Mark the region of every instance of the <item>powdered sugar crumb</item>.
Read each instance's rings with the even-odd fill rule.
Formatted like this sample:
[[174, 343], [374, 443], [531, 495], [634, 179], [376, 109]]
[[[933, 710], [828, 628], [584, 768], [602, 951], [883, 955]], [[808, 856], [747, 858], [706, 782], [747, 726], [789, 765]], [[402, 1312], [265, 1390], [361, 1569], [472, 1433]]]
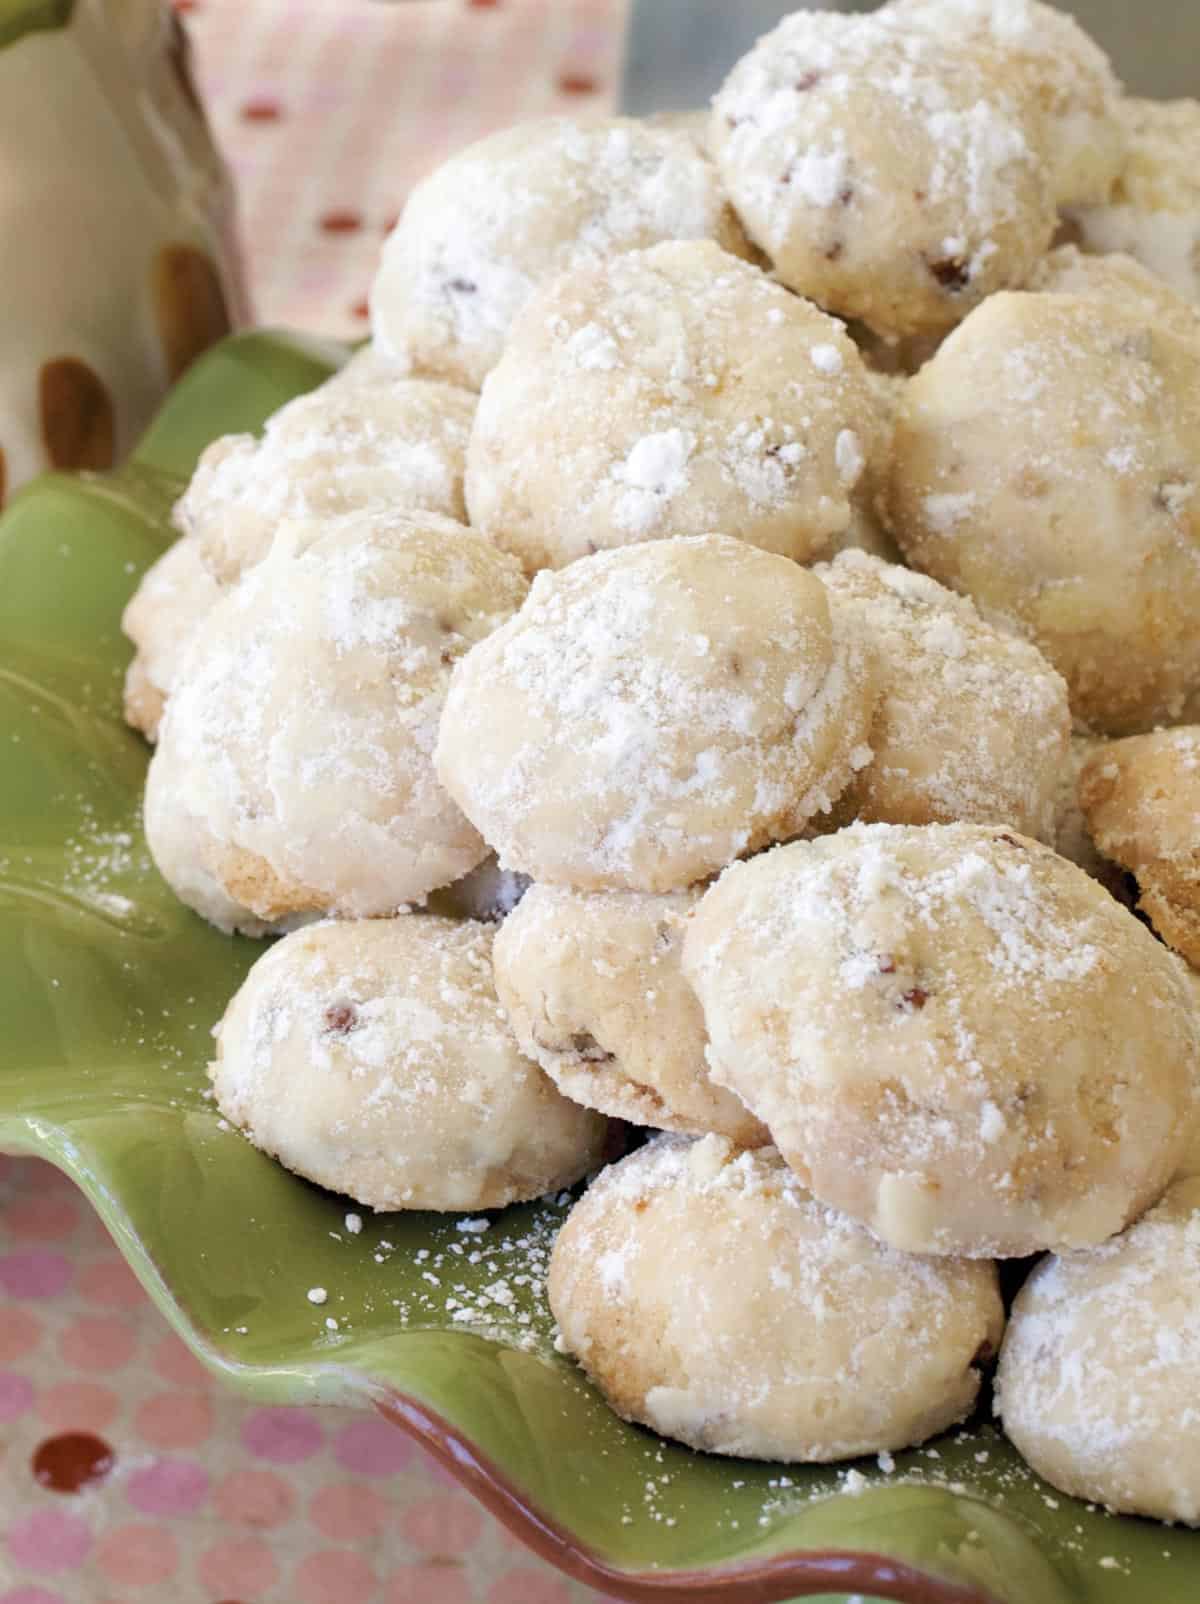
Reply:
[[614, 505], [614, 519], [618, 526], [628, 533], [641, 536], [648, 534], [660, 520], [668, 502], [688, 488], [687, 465], [695, 446], [695, 437], [688, 431], [675, 427], [659, 433], [643, 436], [630, 451], [624, 461], [613, 467], [613, 478], [627, 488]]
[[925, 497], [923, 503], [924, 516], [932, 529], [938, 534], [945, 535], [953, 533], [958, 525], [968, 518], [975, 510], [978, 500], [974, 492], [931, 494]]

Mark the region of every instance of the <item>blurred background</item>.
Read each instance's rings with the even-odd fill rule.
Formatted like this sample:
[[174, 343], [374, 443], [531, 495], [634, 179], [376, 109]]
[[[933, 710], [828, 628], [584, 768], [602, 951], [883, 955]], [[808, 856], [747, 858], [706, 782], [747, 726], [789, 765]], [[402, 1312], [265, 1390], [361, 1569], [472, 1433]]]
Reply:
[[[621, 91], [622, 109], [638, 112], [686, 108], [699, 103], [718, 88], [728, 64], [745, 51], [751, 42], [797, 5], [780, 4], [775, 0], [632, 0], [627, 21], [628, 38]], [[1200, 6], [1196, 0], [1148, 0], [1141, 5], [1125, 0], [1053, 0], [1061, 9], [1073, 13], [1110, 54], [1131, 93], [1164, 98], [1196, 94], [1200, 86]], [[875, 10], [878, 0], [808, 0], [812, 7], [850, 11]]]

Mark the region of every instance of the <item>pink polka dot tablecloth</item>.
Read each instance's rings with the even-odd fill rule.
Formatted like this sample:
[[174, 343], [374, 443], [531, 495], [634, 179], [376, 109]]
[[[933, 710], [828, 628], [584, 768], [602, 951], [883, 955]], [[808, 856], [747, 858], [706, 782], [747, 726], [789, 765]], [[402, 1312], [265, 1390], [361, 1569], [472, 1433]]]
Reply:
[[[574, 1604], [600, 1596], [564, 1579], [530, 1555], [400, 1432], [365, 1413], [249, 1407], [217, 1387], [161, 1320], [74, 1186], [44, 1163], [0, 1158], [0, 1604], [351, 1604]], [[203, 98], [237, 183], [243, 246], [258, 320], [346, 337], [365, 332], [365, 298], [382, 238], [414, 182], [451, 151], [498, 126], [561, 108], [598, 114], [612, 107], [624, 19], [623, 0], [180, 0]]]
[[531, 1555], [400, 1431], [372, 1415], [341, 1410], [251, 1407], [216, 1384], [159, 1317], [82, 1196], [60, 1173], [37, 1160], [0, 1159], [0, 1604], [128, 1604], [132, 1600], [178, 1604], [578, 1604], [601, 1596], [566, 1580]]

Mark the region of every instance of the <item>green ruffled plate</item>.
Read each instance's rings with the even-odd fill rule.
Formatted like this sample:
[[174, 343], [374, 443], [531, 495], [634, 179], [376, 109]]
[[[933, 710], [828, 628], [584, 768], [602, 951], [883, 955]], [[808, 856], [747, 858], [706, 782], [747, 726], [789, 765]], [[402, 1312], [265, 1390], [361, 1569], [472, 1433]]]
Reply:
[[136, 1274], [194, 1353], [235, 1387], [262, 1402], [373, 1404], [421, 1439], [519, 1533], [568, 1572], [621, 1599], [765, 1604], [794, 1597], [859, 1595], [932, 1604], [1194, 1604], [1200, 1597], [1200, 1535], [1107, 1515], [1053, 1494], [986, 1424], [896, 1459], [893, 1468], [788, 1469], [698, 1457], [617, 1421], [567, 1361], [554, 1353], [540, 1283], [565, 1197], [471, 1224], [425, 1215], [380, 1216], [347, 1228], [345, 1204], [284, 1172], [223, 1125], [204, 1093], [209, 1030], [260, 948], [216, 933], [177, 903], [146, 859], [137, 812], [148, 750], [121, 722], [121, 679], [129, 655], [117, 621], [138, 576], [168, 542], [167, 510], [202, 446], [217, 433], [256, 427], [276, 406], [322, 379], [347, 353], [279, 334], [233, 337], [197, 364], [174, 391], [130, 464], [110, 476], [48, 476], [27, 487], [0, 520], [0, 1116], [0, 1149], [37, 1154], [64, 1168], [95, 1204]]

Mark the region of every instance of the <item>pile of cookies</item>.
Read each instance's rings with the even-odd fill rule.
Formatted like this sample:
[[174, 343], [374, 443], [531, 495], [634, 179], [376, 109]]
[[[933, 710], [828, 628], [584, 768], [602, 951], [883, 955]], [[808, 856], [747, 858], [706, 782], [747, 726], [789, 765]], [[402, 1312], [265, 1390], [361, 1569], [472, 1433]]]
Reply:
[[[968, 1415], [997, 1353], [997, 1411], [1022, 1453], [1058, 1487], [1118, 1508], [1200, 1523], [1200, 1451], [1187, 1399], [1200, 1383], [1200, 1192], [1196, 1185], [1200, 934], [1200, 574], [1200, 105], [1128, 102], [1099, 47], [1040, 0], [895, 0], [870, 16], [797, 12], [737, 63], [707, 117], [530, 123], [464, 150], [417, 189], [385, 247], [372, 299], [373, 343], [322, 387], [207, 451], [175, 513], [181, 534], [129, 603], [128, 719], [153, 741], [144, 823], [155, 862], [183, 901], [222, 930], [285, 937], [261, 956], [218, 1027], [212, 1085], [222, 1114], [296, 1173], [377, 1209], [481, 1210], [594, 1177], [558, 1238], [549, 1289], [562, 1340], [622, 1416], [715, 1453], [815, 1462], [909, 1447]], [[1042, 1257], [1005, 1318], [995, 1261]]]

